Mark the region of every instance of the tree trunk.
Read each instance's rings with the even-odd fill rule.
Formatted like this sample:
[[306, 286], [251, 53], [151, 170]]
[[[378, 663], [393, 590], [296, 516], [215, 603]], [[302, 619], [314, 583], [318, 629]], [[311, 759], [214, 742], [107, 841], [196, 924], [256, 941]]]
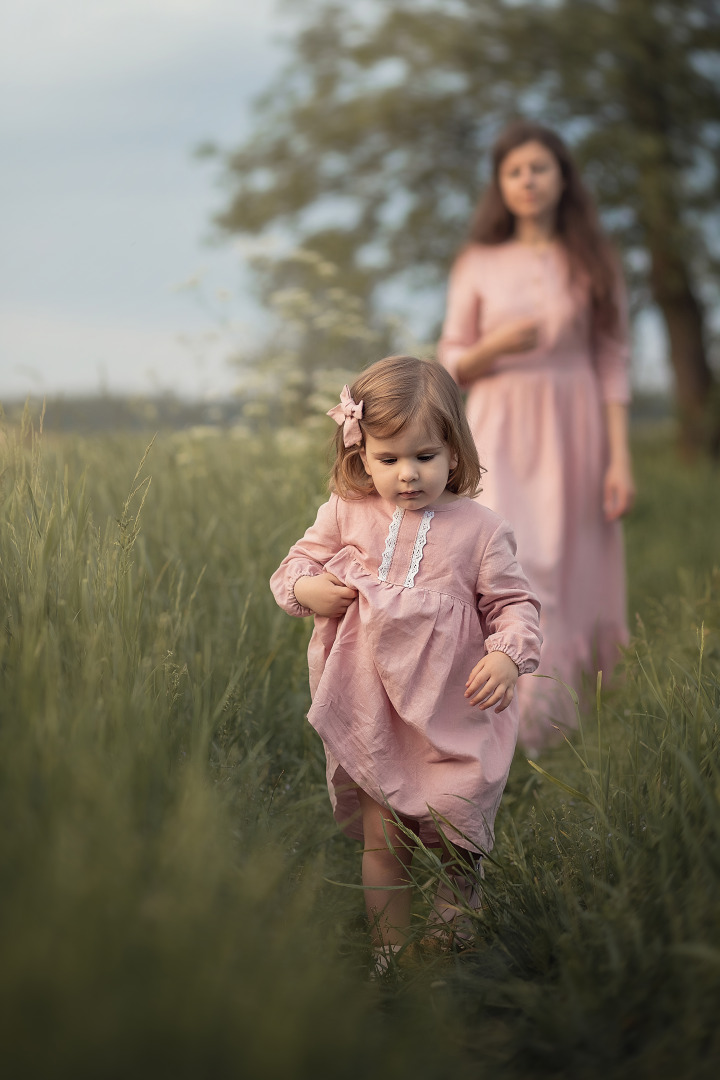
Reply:
[[614, 29], [633, 47], [624, 51], [619, 68], [626, 112], [631, 119], [637, 174], [637, 212], [651, 258], [650, 287], [666, 324], [675, 379], [681, 450], [690, 458], [702, 453], [720, 454], [720, 415], [718, 387], [709, 365], [705, 341], [705, 314], [693, 284], [689, 250], [692, 233], [688, 230], [683, 199], [683, 159], [677, 148], [682, 121], [676, 110], [676, 104], [660, 72], [673, 69], [673, 42], [653, 0], [625, 0], [616, 6], [620, 21]]
[[680, 446], [686, 456], [693, 457], [700, 453], [720, 454], [720, 417], [717, 406], [717, 387], [708, 363], [705, 341], [704, 312], [693, 291], [684, 262], [678, 255], [651, 245], [651, 285], [654, 298], [660, 308], [667, 330], [670, 347], [670, 358], [675, 377], [677, 410], [680, 429]]

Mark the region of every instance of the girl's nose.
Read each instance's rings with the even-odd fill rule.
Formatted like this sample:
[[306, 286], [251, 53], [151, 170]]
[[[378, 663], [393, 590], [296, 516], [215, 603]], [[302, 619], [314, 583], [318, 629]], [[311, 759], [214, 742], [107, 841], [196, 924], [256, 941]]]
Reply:
[[416, 479], [418, 475], [417, 469], [413, 461], [400, 462], [399, 476], [401, 480], [405, 482]]

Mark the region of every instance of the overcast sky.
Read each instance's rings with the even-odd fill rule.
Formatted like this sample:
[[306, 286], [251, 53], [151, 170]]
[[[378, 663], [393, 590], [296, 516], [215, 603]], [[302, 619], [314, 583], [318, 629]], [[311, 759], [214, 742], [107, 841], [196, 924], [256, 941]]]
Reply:
[[[220, 291], [229, 293], [233, 317], [248, 324], [233, 340], [262, 333], [262, 316], [248, 300], [241, 253], [230, 243], [210, 245], [212, 213], [224, 206], [215, 163], [195, 159], [193, 149], [208, 140], [232, 147], [250, 132], [252, 99], [264, 89], [286, 56], [282, 43], [285, 24], [272, 0], [1, 0], [0, 25], [0, 401], [36, 393], [150, 392], [169, 389], [190, 397], [228, 394], [236, 380], [226, 361], [231, 344], [204, 340], [217, 326], [216, 320], [181, 283], [199, 276], [204, 297], [221, 309]], [[645, 383], [663, 382], [662, 341], [651, 325], [635, 369]]]
[[201, 345], [200, 335], [213, 329], [213, 320], [179, 284], [201, 273], [206, 294], [214, 299], [220, 289], [230, 290], [242, 315], [240, 257], [229, 243], [220, 248], [208, 244], [211, 213], [224, 205], [215, 165], [193, 158], [194, 147], [209, 139], [232, 146], [249, 131], [250, 104], [283, 59], [277, 14], [271, 0], [3, 0], [0, 27], [0, 252], [0, 398], [37, 393], [172, 389], [190, 395], [226, 392], [234, 382], [222, 349]]

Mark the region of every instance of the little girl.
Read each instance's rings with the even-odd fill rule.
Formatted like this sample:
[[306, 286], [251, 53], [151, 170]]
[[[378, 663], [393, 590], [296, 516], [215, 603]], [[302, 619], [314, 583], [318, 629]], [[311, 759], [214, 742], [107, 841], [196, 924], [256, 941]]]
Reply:
[[[338, 422], [331, 495], [302, 539], [295, 544], [270, 581], [277, 603], [292, 616], [316, 616], [308, 653], [312, 705], [307, 717], [324, 742], [329, 790], [335, 816], [348, 835], [364, 841], [362, 876], [378, 970], [383, 970], [408, 939], [410, 918], [409, 868], [413, 853], [408, 835], [439, 849], [450, 870], [492, 847], [494, 821], [514, 751], [518, 724], [513, 690], [519, 675], [536, 669], [539, 659], [538, 604], [515, 557], [515, 542], [508, 524], [474, 499], [482, 472], [456, 384], [440, 365], [407, 356], [391, 356], [371, 365], [341, 396], [341, 404], [328, 413]], [[436, 900], [436, 919], [450, 923], [457, 910], [448, 894]], [[459, 889], [469, 898], [473, 883], [456, 877]]]

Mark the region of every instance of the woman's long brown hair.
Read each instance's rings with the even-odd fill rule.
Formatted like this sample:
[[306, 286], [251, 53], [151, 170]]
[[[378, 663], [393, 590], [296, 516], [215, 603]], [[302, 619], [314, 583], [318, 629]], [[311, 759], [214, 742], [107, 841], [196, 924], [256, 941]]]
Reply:
[[593, 201], [582, 180], [578, 169], [562, 139], [553, 130], [532, 122], [521, 120], [508, 125], [496, 140], [492, 152], [492, 179], [480, 201], [471, 224], [470, 237], [472, 242], [493, 245], [504, 242], [514, 236], [515, 217], [507, 208], [502, 198], [499, 182], [499, 173], [503, 160], [511, 151], [531, 141], [539, 142], [554, 155], [561, 170], [563, 189], [557, 209], [556, 232], [567, 253], [571, 282], [588, 281], [594, 328], [601, 333], [613, 334], [619, 330], [619, 316], [616, 299], [617, 275], [617, 261], [599, 222]]

